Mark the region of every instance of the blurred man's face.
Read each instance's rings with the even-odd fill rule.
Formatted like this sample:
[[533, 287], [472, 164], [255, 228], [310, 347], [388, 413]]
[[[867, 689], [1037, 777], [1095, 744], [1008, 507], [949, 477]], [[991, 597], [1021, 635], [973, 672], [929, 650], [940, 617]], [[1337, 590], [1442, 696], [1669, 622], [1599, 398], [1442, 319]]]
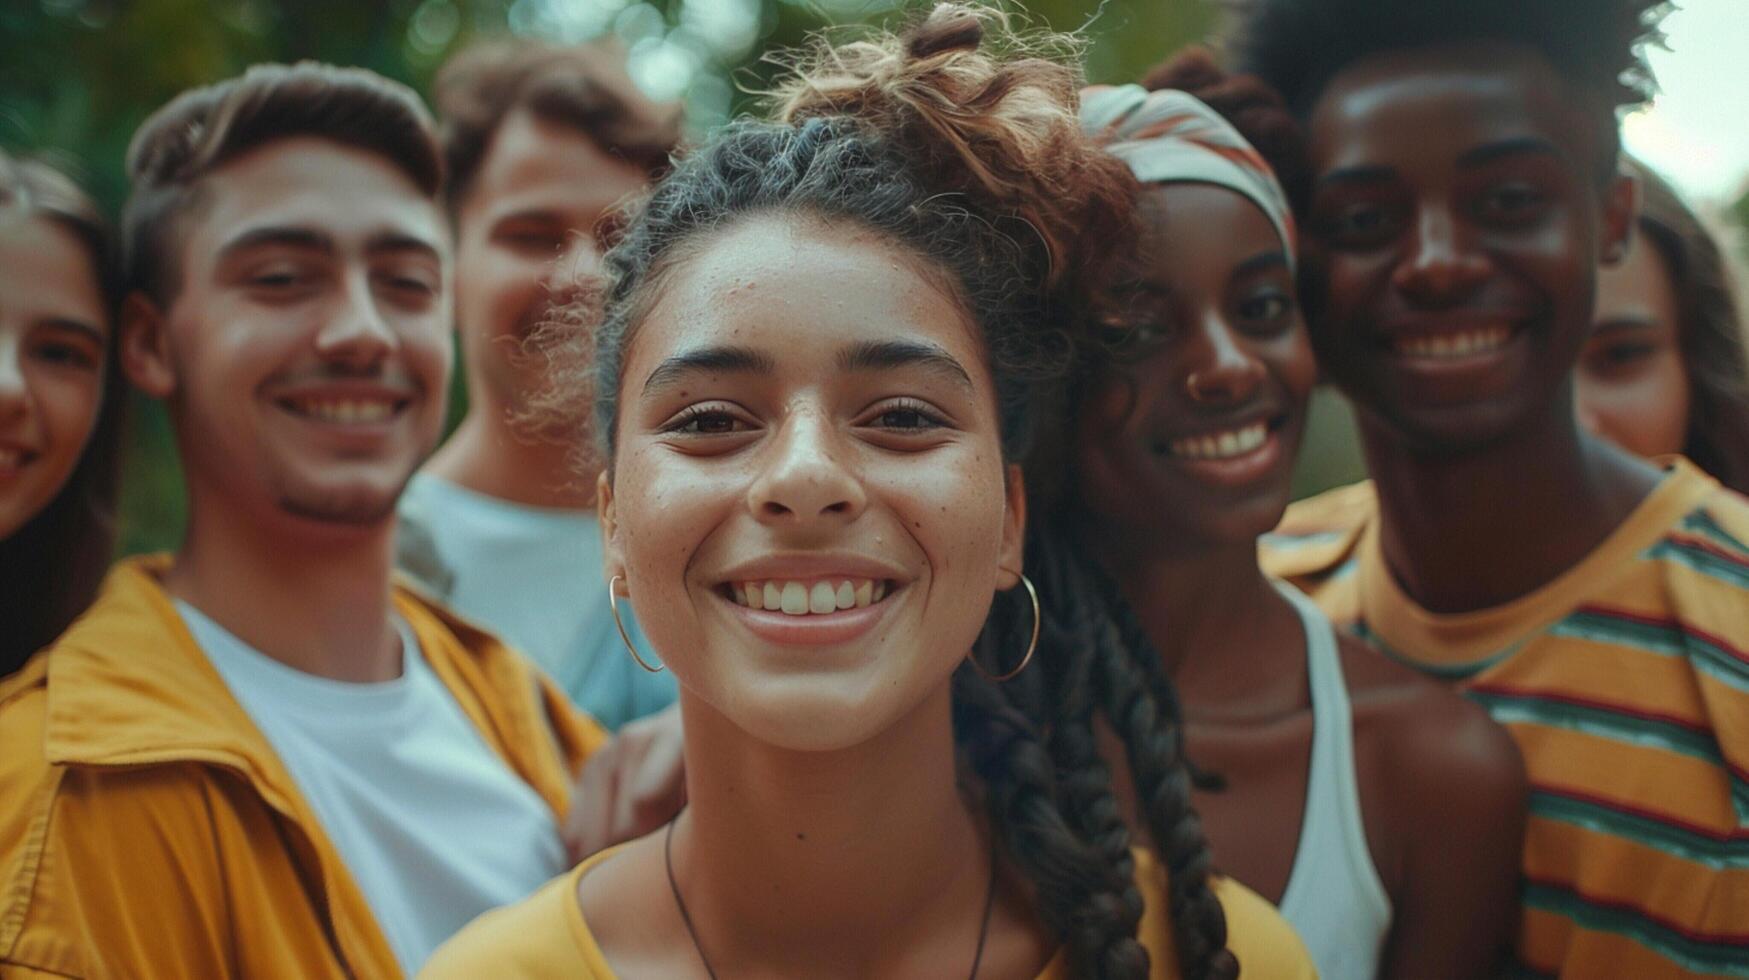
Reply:
[[643, 170], [611, 155], [578, 130], [520, 110], [510, 115], [494, 134], [479, 172], [456, 209], [457, 316], [472, 398], [500, 410], [515, 410], [540, 380], [537, 368], [516, 357], [525, 339], [546, 317], [550, 292], [562, 289], [574, 276], [595, 274], [612, 227], [615, 208], [642, 190], [648, 180]]
[[174, 375], [171, 406], [197, 508], [203, 495], [226, 498], [246, 513], [328, 526], [376, 526], [392, 519], [397, 496], [441, 431], [450, 356], [449, 248], [441, 208], [384, 157], [319, 138], [301, 137], [272, 142], [236, 158], [202, 180], [202, 204], [189, 214], [181, 239], [181, 286], [164, 316], [165, 347]]
[[1571, 395], [1571, 371], [1591, 327], [1595, 274], [1600, 258], [1615, 251], [1628, 227], [1632, 187], [1600, 190], [1596, 125], [1571, 96], [1571, 88], [1536, 52], [1510, 45], [1466, 43], [1390, 52], [1363, 59], [1339, 72], [1318, 100], [1309, 126], [1315, 180], [1306, 237], [1314, 337], [1322, 365], [1369, 421], [1419, 452], [1460, 452], [1487, 445]]

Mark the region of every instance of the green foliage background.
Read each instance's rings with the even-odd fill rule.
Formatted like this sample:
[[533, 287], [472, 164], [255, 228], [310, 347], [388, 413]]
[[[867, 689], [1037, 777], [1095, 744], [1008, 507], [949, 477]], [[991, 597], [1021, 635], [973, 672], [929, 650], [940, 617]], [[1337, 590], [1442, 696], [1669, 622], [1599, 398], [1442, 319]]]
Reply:
[[[8, 0], [0, 5], [0, 144], [12, 152], [42, 154], [81, 178], [111, 210], [118, 208], [126, 192], [122, 161], [131, 134], [148, 113], [185, 88], [231, 77], [253, 62], [309, 59], [365, 66], [424, 91], [442, 59], [477, 37], [508, 32], [517, 12], [515, 0], [66, 0]], [[1027, 0], [1026, 9], [1033, 22], [1060, 30], [1086, 29], [1088, 75], [1092, 81], [1127, 81], [1187, 42], [1207, 36], [1217, 21], [1212, 0]], [[159, 405], [135, 398], [122, 513], [122, 550], [127, 553], [175, 546], [183, 522], [181, 479], [165, 416]], [[709, 74], [752, 88], [769, 68], [758, 61], [761, 53], [798, 42], [827, 23], [887, 18], [917, 5], [889, 0], [760, 0], [759, 39], [738, 63], [710, 66]], [[1344, 421], [1326, 405], [1317, 414], [1318, 444], [1308, 451], [1302, 489], [1329, 486], [1358, 472]], [[652, 5], [670, 25], [681, 22], [685, 0], [656, 0]], [[460, 415], [460, 390], [451, 415]]]

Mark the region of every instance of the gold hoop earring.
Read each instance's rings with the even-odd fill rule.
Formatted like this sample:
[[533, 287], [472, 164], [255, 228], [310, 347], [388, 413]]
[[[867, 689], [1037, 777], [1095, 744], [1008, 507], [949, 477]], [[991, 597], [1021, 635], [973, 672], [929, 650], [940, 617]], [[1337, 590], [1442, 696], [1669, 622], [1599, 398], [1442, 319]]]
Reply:
[[636, 663], [644, 670], [651, 673], [660, 673], [666, 669], [666, 664], [652, 667], [638, 654], [625, 629], [618, 613], [615, 586], [619, 581], [624, 580], [624, 576], [614, 575], [609, 581], [608, 598], [611, 612], [615, 625], [624, 645]]
[[1040, 603], [1036, 589], [1024, 573], [1016, 573], [1029, 594], [1034, 616], [1034, 621], [1029, 646], [1020, 664], [1010, 671], [1000, 675], [993, 675], [984, 670], [976, 661], [975, 655], [968, 655], [968, 659], [976, 671], [987, 680], [996, 683], [1008, 681], [1022, 672], [1028, 666], [1036, 651], [1041, 626]]

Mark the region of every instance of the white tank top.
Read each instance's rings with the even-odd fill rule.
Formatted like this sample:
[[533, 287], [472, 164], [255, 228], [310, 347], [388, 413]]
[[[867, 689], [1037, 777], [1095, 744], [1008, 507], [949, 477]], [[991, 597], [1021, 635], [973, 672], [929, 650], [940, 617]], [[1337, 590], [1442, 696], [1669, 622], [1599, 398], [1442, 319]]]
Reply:
[[1277, 587], [1299, 613], [1305, 633], [1314, 724], [1305, 810], [1294, 863], [1279, 909], [1306, 943], [1322, 980], [1373, 980], [1392, 917], [1391, 903], [1370, 855], [1360, 802], [1353, 750], [1351, 710], [1333, 627], [1311, 600], [1292, 587], [1278, 582]]

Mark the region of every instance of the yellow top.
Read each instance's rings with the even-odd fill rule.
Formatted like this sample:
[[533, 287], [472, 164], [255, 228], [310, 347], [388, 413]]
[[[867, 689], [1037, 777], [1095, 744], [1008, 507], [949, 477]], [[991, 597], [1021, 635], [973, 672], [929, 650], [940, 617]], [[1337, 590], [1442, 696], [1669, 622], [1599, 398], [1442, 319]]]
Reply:
[[1518, 957], [1531, 974], [1581, 978], [1749, 977], [1749, 545], [1749, 502], [1684, 461], [1676, 460], [1659, 486], [1590, 554], [1545, 586], [1501, 606], [1460, 614], [1429, 613], [1404, 594], [1381, 555], [1375, 491], [1362, 483], [1291, 506], [1279, 529], [1261, 543], [1264, 568], [1306, 590], [1328, 614], [1394, 658], [1459, 687], [1510, 731], [1522, 751], [1530, 783]]
[[[95, 605], [59, 640], [0, 685], [0, 974], [4, 978], [395, 978], [401, 971], [362, 894], [285, 768], [195, 643], [157, 578], [169, 563], [161, 557], [122, 562], [111, 572]], [[393, 599], [430, 664], [490, 746], [562, 817], [569, 803], [571, 774], [607, 737], [517, 653], [399, 587]]]
[[[419, 973], [420, 980], [471, 980], [485, 976], [500, 980], [614, 980], [615, 976], [582, 914], [576, 895], [579, 879], [617, 852], [617, 847], [594, 856], [575, 869], [549, 883], [524, 902], [482, 915], [436, 952]], [[1301, 940], [1271, 904], [1237, 883], [1223, 877], [1213, 886], [1228, 918], [1229, 948], [1240, 961], [1243, 976], [1260, 980], [1315, 980], [1316, 972]], [[1136, 876], [1147, 908], [1138, 936], [1150, 954], [1154, 980], [1176, 980], [1178, 973], [1167, 908], [1164, 873], [1150, 852], [1136, 848]], [[1046, 964], [1036, 980], [1071, 980], [1065, 956], [1061, 951]]]

